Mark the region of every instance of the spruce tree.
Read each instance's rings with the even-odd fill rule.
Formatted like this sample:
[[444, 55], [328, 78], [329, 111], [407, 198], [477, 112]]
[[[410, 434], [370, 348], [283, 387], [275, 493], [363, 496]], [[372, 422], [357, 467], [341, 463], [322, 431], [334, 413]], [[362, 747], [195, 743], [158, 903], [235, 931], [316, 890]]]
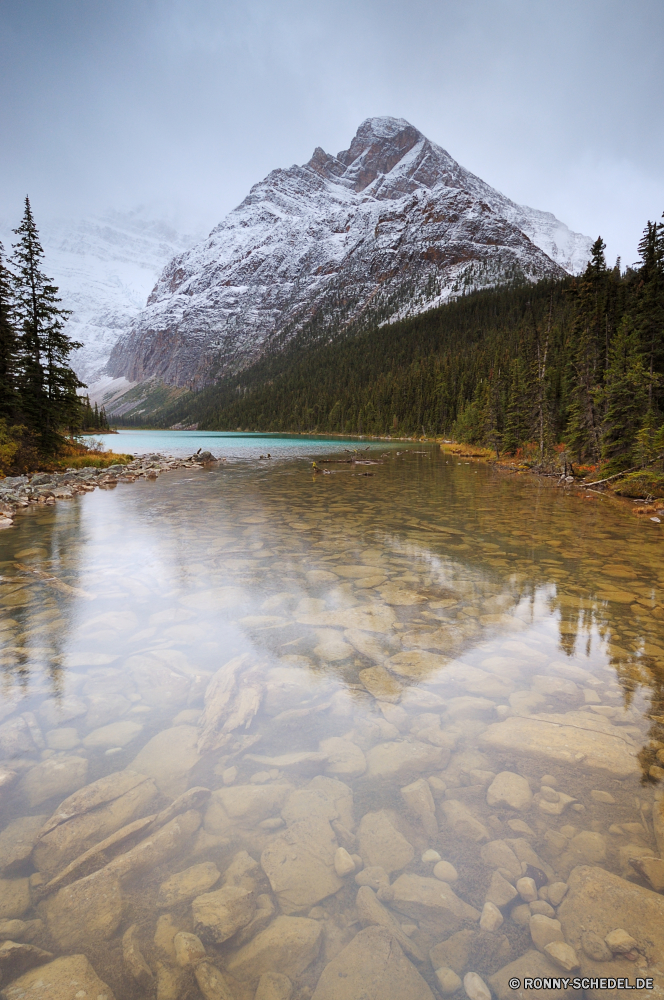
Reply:
[[61, 308], [57, 289], [42, 271], [43, 250], [28, 197], [26, 197], [24, 215], [20, 225], [14, 232], [18, 237], [12, 258], [19, 334], [20, 366], [18, 381], [22, 411], [29, 426], [39, 434], [43, 451], [49, 452], [58, 446], [60, 427], [72, 423], [80, 405], [76, 391], [82, 384], [69, 364], [70, 351], [83, 345], [71, 340], [63, 330], [70, 312]]
[[610, 345], [609, 363], [604, 386], [600, 393], [605, 412], [602, 429], [601, 456], [608, 472], [613, 473], [632, 466], [638, 462], [642, 448], [638, 437], [647, 405], [649, 379], [640, 348], [640, 341], [630, 317], [625, 317]]
[[9, 420], [16, 415], [18, 400], [16, 389], [17, 341], [14, 325], [12, 283], [12, 276], [4, 264], [4, 248], [0, 242], [0, 419]]
[[599, 236], [591, 249], [591, 258], [583, 275], [575, 288], [575, 316], [572, 328], [570, 349], [571, 359], [570, 386], [570, 401], [566, 441], [575, 458], [581, 461], [589, 459], [596, 462], [600, 459], [600, 435], [601, 415], [597, 410], [597, 391], [601, 383], [602, 372], [606, 349], [602, 350], [604, 337], [604, 303], [608, 273], [604, 254], [605, 244]]

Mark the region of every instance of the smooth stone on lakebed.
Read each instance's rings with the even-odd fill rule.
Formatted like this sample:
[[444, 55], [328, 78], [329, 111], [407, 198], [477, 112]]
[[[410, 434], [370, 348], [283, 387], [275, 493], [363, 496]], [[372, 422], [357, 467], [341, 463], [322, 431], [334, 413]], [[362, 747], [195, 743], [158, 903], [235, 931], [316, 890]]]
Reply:
[[22, 817], [11, 822], [0, 832], [0, 872], [7, 874], [20, 870], [31, 854], [39, 833], [47, 817], [46, 815]]
[[134, 739], [144, 728], [141, 724], [130, 721], [120, 721], [95, 729], [84, 738], [83, 744], [86, 748], [111, 747], [124, 747]]
[[15, 980], [0, 993], [4, 1000], [72, 1000], [76, 998], [89, 998], [89, 1000], [115, 1000], [113, 992], [97, 975], [85, 955], [72, 955], [58, 958], [47, 964], [31, 970]]
[[158, 909], [167, 908], [192, 899], [212, 888], [220, 878], [220, 873], [216, 866], [213, 862], [206, 862], [190, 867], [171, 876], [160, 887], [156, 903]]
[[486, 802], [491, 807], [505, 805], [520, 811], [529, 808], [532, 803], [533, 796], [528, 781], [520, 775], [513, 772], [503, 771], [497, 775], [487, 790]]
[[154, 781], [134, 772], [124, 771], [106, 776], [79, 790], [62, 802], [56, 811], [45, 824], [33, 852], [33, 861], [37, 870], [54, 873], [106, 838], [131, 822], [138, 816], [144, 814], [157, 793]]
[[200, 759], [197, 746], [200, 731], [193, 726], [181, 725], [164, 730], [157, 734], [141, 749], [131, 765], [131, 769], [155, 779], [158, 788], [163, 794], [173, 797], [181, 794], [186, 790], [190, 771]]
[[423, 920], [435, 925], [437, 933], [450, 934], [456, 931], [465, 923], [478, 921], [481, 915], [476, 909], [459, 899], [449, 885], [434, 878], [429, 878], [411, 874], [401, 874], [391, 886], [393, 896], [391, 904], [392, 908], [417, 921]]
[[440, 860], [434, 865], [433, 872], [434, 877], [444, 882], [451, 884], [457, 881], [458, 877], [458, 874], [454, 866], [450, 863], [444, 860]]
[[220, 944], [232, 937], [237, 931], [249, 923], [255, 913], [255, 904], [254, 893], [239, 886], [225, 885], [221, 889], [200, 895], [193, 900], [192, 909], [195, 930], [204, 942], [209, 943]]
[[582, 760], [584, 769], [597, 769], [622, 777], [639, 774], [640, 768], [636, 755], [638, 750], [619, 728], [601, 724], [580, 712], [573, 712], [566, 715], [544, 716], [515, 716], [489, 726], [479, 737], [480, 744], [499, 752], [506, 751], [526, 757], [530, 761], [540, 758], [544, 761], [555, 761], [577, 766]]
[[279, 973], [272, 973], [268, 972], [261, 975], [255, 995], [254, 1000], [290, 1000], [293, 990], [292, 983], [288, 977]]
[[325, 966], [311, 1000], [357, 1000], [361, 997], [365, 1000], [402, 1000], [406, 997], [410, 1000], [435, 1000], [426, 982], [405, 955], [388, 930], [382, 927], [370, 926], [359, 932], [345, 948]]
[[543, 951], [545, 946], [555, 941], [563, 941], [564, 939], [560, 921], [541, 914], [536, 913], [531, 916], [529, 923], [530, 932], [533, 943], [539, 950]]
[[317, 921], [306, 918], [283, 915], [278, 917], [264, 930], [230, 957], [227, 963], [228, 974], [241, 981], [256, 978], [266, 972], [277, 972], [287, 976], [291, 979], [297, 978], [318, 956], [322, 940], [323, 926]]
[[284, 913], [290, 914], [304, 911], [328, 896], [337, 892], [344, 885], [335, 871], [334, 860], [337, 844], [334, 832], [328, 820], [312, 811], [308, 819], [299, 819], [292, 822], [287, 830], [278, 834], [264, 849], [261, 856], [261, 864]]
[[490, 837], [488, 830], [472, 813], [464, 803], [455, 799], [447, 799], [440, 804], [448, 824], [457, 835], [471, 840], [475, 842], [489, 841]]
[[0, 919], [12, 919], [22, 917], [30, 906], [29, 880], [25, 878], [18, 878], [14, 879], [0, 879]]
[[415, 853], [413, 846], [397, 829], [386, 811], [364, 813], [358, 831], [359, 853], [367, 867], [379, 867], [390, 873], [400, 870], [412, 861]]
[[206, 957], [206, 950], [200, 939], [197, 935], [186, 932], [177, 932], [173, 938], [173, 944], [175, 952], [175, 957], [178, 965], [183, 968], [194, 965]]
[[36, 765], [26, 772], [21, 782], [21, 789], [30, 807], [33, 808], [57, 796], [65, 796], [84, 785], [87, 773], [88, 763], [87, 759], [79, 756], [49, 758]]
[[374, 778], [397, 779], [407, 780], [418, 776], [422, 771], [444, 767], [450, 755], [450, 751], [414, 740], [405, 740], [398, 742], [391, 742], [378, 744], [369, 750], [366, 756], [367, 762], [367, 774]]
[[[529, 978], [539, 979], [548, 978], [560, 979], [562, 971], [544, 953], [531, 949], [492, 975], [488, 976], [488, 983], [499, 1000], [532, 1000], [533, 990], [524, 988], [524, 979]], [[560, 987], [553, 986], [545, 991], [547, 1000], [567, 1000], [572, 997], [580, 997], [584, 994], [581, 989], [576, 990], [572, 987], [566, 988], [561, 983]], [[509, 984], [514, 978], [521, 984], [515, 989]]]

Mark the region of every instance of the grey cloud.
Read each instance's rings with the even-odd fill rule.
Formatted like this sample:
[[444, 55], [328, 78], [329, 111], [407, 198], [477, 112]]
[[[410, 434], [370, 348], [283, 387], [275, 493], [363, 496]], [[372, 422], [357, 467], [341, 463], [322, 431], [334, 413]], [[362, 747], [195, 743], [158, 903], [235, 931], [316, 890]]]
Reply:
[[405, 117], [469, 168], [516, 201], [551, 210], [573, 228], [607, 240], [610, 254], [632, 262], [643, 223], [664, 209], [663, 62], [660, 55], [664, 16], [661, 0], [637, 0], [629, 5], [611, 0], [399, 0], [280, 0], [253, 0], [241, 3], [189, 0], [3, 0], [0, 4], [0, 124], [4, 141], [0, 165], [0, 219], [16, 219], [24, 192], [30, 191], [38, 218], [145, 204], [188, 229], [214, 225], [269, 169], [307, 160], [316, 144], [334, 153], [347, 146], [359, 122], [381, 113]]

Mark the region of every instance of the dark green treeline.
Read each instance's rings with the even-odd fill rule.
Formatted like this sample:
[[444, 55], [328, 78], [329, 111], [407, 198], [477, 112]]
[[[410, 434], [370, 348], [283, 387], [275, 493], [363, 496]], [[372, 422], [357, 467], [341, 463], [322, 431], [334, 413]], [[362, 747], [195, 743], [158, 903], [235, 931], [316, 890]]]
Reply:
[[62, 444], [62, 432], [107, 428], [106, 414], [90, 406], [89, 399], [78, 397], [78, 389], [84, 387], [71, 367], [70, 358], [72, 351], [82, 345], [72, 340], [64, 330], [70, 313], [61, 306], [57, 288], [43, 272], [44, 253], [29, 200], [26, 197], [22, 221], [14, 231], [17, 239], [8, 262], [4, 259], [4, 248], [0, 244], [0, 468], [6, 470], [31, 463], [39, 456], [53, 455]]
[[164, 423], [197, 421], [206, 429], [410, 435], [446, 435], [513, 454], [528, 445], [544, 461], [563, 443], [571, 461], [617, 470], [648, 461], [664, 447], [664, 225], [649, 222], [640, 245], [641, 263], [625, 272], [607, 267], [602, 239], [596, 240], [586, 272], [579, 278], [477, 292], [419, 316], [325, 345], [308, 346], [296, 341], [282, 354], [264, 357], [232, 382], [215, 385], [169, 409]]

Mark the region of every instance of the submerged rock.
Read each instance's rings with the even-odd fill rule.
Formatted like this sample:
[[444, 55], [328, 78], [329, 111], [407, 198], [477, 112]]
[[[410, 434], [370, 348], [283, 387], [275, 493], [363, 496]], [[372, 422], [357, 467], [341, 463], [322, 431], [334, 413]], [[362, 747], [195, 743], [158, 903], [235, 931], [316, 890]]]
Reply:
[[572, 712], [565, 715], [515, 716], [489, 726], [479, 739], [483, 745], [496, 751], [520, 755], [531, 761], [539, 759], [547, 763], [551, 761], [560, 762], [575, 766], [583, 761], [583, 767], [610, 773], [621, 778], [640, 773], [636, 747], [628, 734], [619, 728], [580, 712]]
[[490, 837], [488, 830], [472, 813], [466, 805], [457, 799], [447, 799], [440, 804], [448, 824], [456, 835], [477, 842], [488, 841]]
[[124, 934], [122, 940], [123, 957], [125, 970], [132, 979], [144, 990], [150, 989], [154, 981], [153, 975], [142, 953], [137, 938], [137, 928], [135, 924], [130, 926]]
[[[528, 977], [536, 979], [542, 978], [559, 979], [563, 976], [572, 977], [562, 973], [560, 968], [543, 953], [535, 950], [530, 950], [489, 977], [488, 981], [498, 1000], [531, 1000], [533, 990], [524, 988], [524, 980]], [[580, 989], [576, 990], [570, 985], [567, 989], [562, 985], [558, 987], [554, 986], [546, 991], [547, 1000], [560, 1000], [576, 997], [581, 998], [584, 992]], [[520, 985], [515, 988], [509, 984], [513, 980], [518, 980]]]
[[533, 797], [528, 781], [520, 775], [513, 772], [505, 771], [498, 773], [487, 790], [486, 802], [491, 807], [505, 805], [520, 811], [528, 809], [532, 803]]
[[220, 877], [220, 873], [213, 861], [195, 865], [173, 875], [160, 886], [156, 904], [158, 908], [168, 908], [190, 900], [206, 892], [214, 886]]
[[412, 861], [415, 853], [414, 848], [404, 836], [397, 830], [386, 811], [366, 813], [361, 820], [358, 833], [359, 845], [359, 852], [365, 864], [370, 867], [379, 867], [390, 873], [400, 870]]
[[[618, 955], [608, 964], [588, 957], [589, 944], [588, 932], [593, 932], [607, 948], [606, 937], [617, 929], [621, 929], [638, 943], [639, 950], [651, 964], [658, 963], [664, 954], [664, 896], [630, 882], [599, 867], [580, 866], [573, 870], [568, 880], [568, 891], [557, 911], [565, 939], [579, 955], [583, 975], [588, 975], [588, 968], [597, 969], [596, 975], [633, 976], [634, 967], [632, 963]], [[660, 989], [664, 989], [664, 970], [658, 973], [655, 968], [655, 981]], [[610, 967], [612, 972], [601, 971]]]
[[290, 914], [304, 911], [340, 889], [343, 884], [336, 872], [334, 862], [337, 843], [334, 832], [328, 820], [314, 814], [307, 819], [296, 820], [287, 830], [277, 835], [264, 849], [261, 856], [261, 864], [284, 913]]
[[266, 972], [277, 972], [295, 980], [318, 956], [322, 940], [322, 925], [315, 920], [299, 917], [279, 916], [270, 925], [231, 957], [227, 964], [228, 972], [240, 981], [254, 979]]
[[249, 923], [255, 913], [255, 901], [253, 892], [238, 886], [225, 885], [221, 889], [200, 895], [193, 900], [192, 909], [195, 931], [205, 943], [220, 944], [232, 937], [237, 931]]
[[164, 730], [155, 735], [139, 752], [131, 766], [133, 770], [153, 778], [162, 793], [172, 797], [182, 794], [186, 790], [190, 771], [200, 759], [200, 755], [196, 747], [199, 736], [199, 730], [192, 726], [183, 725]]
[[413, 740], [383, 743], [373, 747], [367, 754], [368, 773], [371, 777], [406, 781], [415, 778], [423, 771], [443, 767], [445, 762], [449, 757], [449, 750]]
[[21, 783], [21, 789], [30, 807], [33, 808], [57, 796], [67, 795], [84, 785], [87, 773], [88, 763], [86, 758], [76, 756], [48, 758], [30, 769], [25, 775]]
[[145, 811], [157, 794], [154, 781], [143, 775], [128, 771], [123, 771], [106, 776], [79, 790], [64, 800], [44, 826], [33, 852], [33, 860], [37, 869], [53, 874], [105, 838], [131, 822]]
[[72, 955], [58, 958], [46, 965], [41, 966], [26, 973], [2, 990], [0, 997], [4, 1000], [68, 1000], [80, 1000], [85, 997], [94, 1000], [116, 1000], [110, 988], [97, 976], [85, 955]]
[[10, 874], [21, 869], [30, 856], [39, 833], [48, 817], [44, 815], [22, 817], [11, 822], [0, 832], [0, 872]]
[[380, 901], [369, 886], [364, 886], [359, 889], [356, 899], [356, 906], [359, 918], [363, 925], [377, 925], [386, 928], [407, 954], [419, 961], [424, 961], [424, 955], [414, 942], [411, 942], [394, 917]]
[[474, 923], [479, 921], [480, 913], [473, 907], [459, 899], [449, 885], [434, 878], [428, 878], [411, 874], [402, 874], [392, 885], [393, 894], [392, 907], [401, 913], [417, 921], [425, 921], [432, 925], [442, 937], [460, 929], [464, 923]]
[[288, 977], [282, 974], [276, 973], [264, 973], [260, 978], [254, 1000], [291, 1000], [293, 989], [292, 983]]
[[312, 1000], [369, 1000], [435, 1000], [426, 982], [405, 955], [388, 930], [382, 927], [372, 926], [360, 931], [346, 947], [325, 967], [316, 987]]
[[12, 919], [22, 917], [30, 907], [29, 879], [25, 878], [15, 878], [13, 879], [0, 879], [0, 919]]

